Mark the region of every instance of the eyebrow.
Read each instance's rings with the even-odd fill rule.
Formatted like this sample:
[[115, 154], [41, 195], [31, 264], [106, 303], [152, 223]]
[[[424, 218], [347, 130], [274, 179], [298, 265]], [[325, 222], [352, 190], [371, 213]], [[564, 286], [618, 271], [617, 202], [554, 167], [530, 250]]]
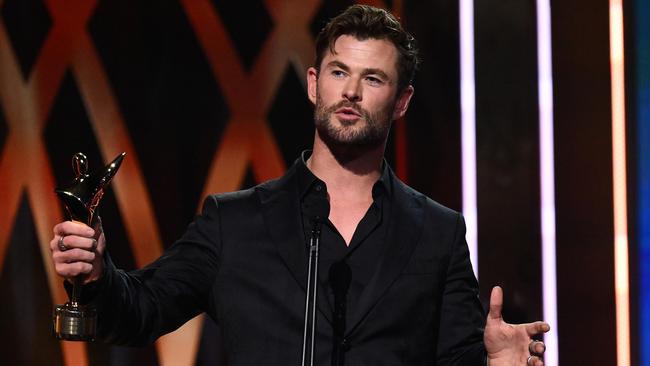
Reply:
[[[362, 75], [367, 75], [374, 74], [386, 80], [391, 80], [388, 76], [383, 70], [375, 68], [366, 68], [362, 71]], [[329, 62], [326, 66], [327, 67], [336, 67], [348, 72], [350, 71], [350, 67], [347, 65], [337, 60], [334, 60]]]

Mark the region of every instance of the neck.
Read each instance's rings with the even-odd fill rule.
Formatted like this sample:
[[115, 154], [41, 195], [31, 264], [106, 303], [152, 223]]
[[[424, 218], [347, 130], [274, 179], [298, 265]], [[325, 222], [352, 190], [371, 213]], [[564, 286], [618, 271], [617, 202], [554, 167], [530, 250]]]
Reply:
[[306, 165], [316, 176], [327, 184], [329, 194], [360, 197], [371, 196], [372, 186], [380, 178], [385, 143], [374, 147], [342, 146], [332, 148], [322, 141], [316, 132], [314, 143], [313, 152]]

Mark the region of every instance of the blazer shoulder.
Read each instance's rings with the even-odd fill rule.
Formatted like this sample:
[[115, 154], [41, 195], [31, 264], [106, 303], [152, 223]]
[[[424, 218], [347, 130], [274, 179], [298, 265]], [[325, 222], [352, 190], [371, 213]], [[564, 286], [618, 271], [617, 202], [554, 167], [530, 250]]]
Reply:
[[212, 194], [207, 197], [216, 201], [220, 204], [226, 204], [240, 201], [244, 201], [253, 197], [254, 195], [255, 187], [247, 189], [229, 192]]
[[255, 194], [255, 187], [231, 192], [211, 194], [205, 198], [203, 206], [203, 213], [210, 213], [217, 210], [221, 212], [226, 211], [230, 212], [235, 211], [239, 211], [250, 212], [250, 210], [255, 210], [258, 206], [258, 201]]
[[400, 190], [404, 193], [423, 203], [424, 208], [427, 213], [436, 217], [443, 217], [448, 219], [457, 220], [462, 214], [457, 211], [443, 205], [406, 184], [397, 178], [395, 180], [396, 184], [396, 188]]
[[213, 206], [218, 207], [220, 211], [224, 209], [231, 210], [237, 210], [246, 211], [246, 209], [258, 209], [260, 204], [264, 203], [278, 192], [286, 190], [290, 184], [293, 170], [289, 170], [285, 175], [275, 179], [266, 181], [250, 188], [231, 192], [211, 194], [206, 199], [205, 207], [207, 203], [213, 202]]

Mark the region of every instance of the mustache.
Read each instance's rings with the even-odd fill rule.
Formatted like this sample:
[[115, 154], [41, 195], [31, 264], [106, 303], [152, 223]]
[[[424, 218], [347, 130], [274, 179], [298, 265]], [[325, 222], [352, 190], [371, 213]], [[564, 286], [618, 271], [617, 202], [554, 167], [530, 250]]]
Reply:
[[358, 113], [363, 116], [367, 116], [368, 114], [367, 112], [356, 103], [345, 100], [343, 100], [333, 105], [328, 108], [328, 112], [333, 112], [341, 108], [349, 108], [354, 110]]

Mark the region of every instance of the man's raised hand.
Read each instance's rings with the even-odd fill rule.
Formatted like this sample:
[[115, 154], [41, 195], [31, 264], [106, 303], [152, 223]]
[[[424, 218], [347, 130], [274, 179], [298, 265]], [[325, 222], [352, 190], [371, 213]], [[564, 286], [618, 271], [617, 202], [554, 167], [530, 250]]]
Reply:
[[545, 350], [545, 346], [543, 342], [531, 339], [533, 336], [550, 331], [550, 327], [547, 323], [540, 321], [523, 324], [509, 324], [504, 321], [501, 314], [503, 305], [503, 291], [498, 285], [492, 289], [490, 300], [490, 307], [487, 319], [484, 335], [484, 342], [488, 356], [488, 366], [543, 366], [542, 356]]

